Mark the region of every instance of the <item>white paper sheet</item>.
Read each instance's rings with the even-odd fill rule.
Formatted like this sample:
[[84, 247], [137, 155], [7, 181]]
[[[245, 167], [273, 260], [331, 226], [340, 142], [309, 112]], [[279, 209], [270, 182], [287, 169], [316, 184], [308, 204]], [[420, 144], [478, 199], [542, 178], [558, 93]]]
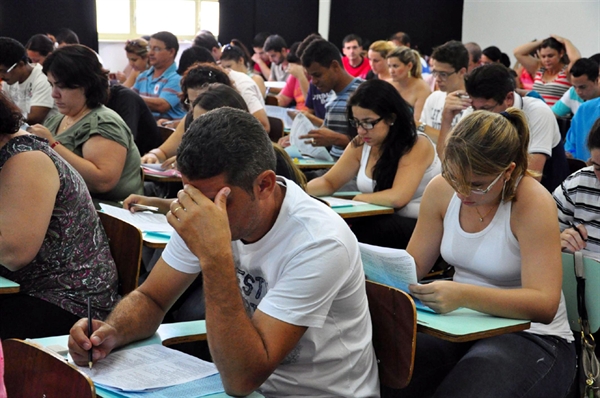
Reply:
[[78, 368], [91, 377], [94, 383], [105, 386], [120, 389], [126, 391], [139, 391], [156, 388], [161, 388], [185, 383], [219, 373], [215, 365], [192, 356], [163, 346], [159, 344], [154, 344], [145, 346], [113, 352], [101, 361], [97, 362], [91, 370], [84, 366]]
[[359, 201], [357, 201], [329, 196], [319, 198], [325, 201], [329, 204], [331, 208], [340, 208], [358, 206], [369, 205], [370, 203]]
[[268, 116], [277, 118], [281, 119], [284, 123], [284, 129], [290, 130], [294, 121], [288, 113], [292, 109], [283, 107], [271, 105], [265, 105], [265, 110]]
[[301, 139], [298, 137], [308, 134], [310, 131], [315, 129], [315, 126], [311, 123], [307, 117], [302, 114], [298, 114], [293, 121], [290, 136], [290, 144], [298, 148], [301, 153], [308, 155], [315, 159], [330, 161], [334, 161], [326, 147], [317, 146], [313, 146], [310, 144], [305, 143], [306, 139]]
[[149, 212], [138, 212], [132, 213], [128, 210], [102, 203], [100, 203], [101, 209], [106, 213], [120, 219], [130, 223], [134, 225], [144, 232], [166, 232], [171, 233], [175, 231], [168, 222], [165, 215]]

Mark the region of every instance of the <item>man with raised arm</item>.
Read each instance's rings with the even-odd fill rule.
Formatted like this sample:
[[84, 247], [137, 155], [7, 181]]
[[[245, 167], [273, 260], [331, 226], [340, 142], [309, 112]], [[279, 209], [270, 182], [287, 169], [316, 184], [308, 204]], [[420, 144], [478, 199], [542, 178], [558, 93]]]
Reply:
[[123, 299], [105, 322], [93, 320], [93, 336], [87, 337], [87, 319], [82, 319], [72, 328], [69, 343], [70, 352], [76, 363], [87, 363], [87, 350], [93, 347], [93, 361], [99, 361], [115, 348], [153, 335], [168, 309], [202, 271], [205, 298], [207, 338], [210, 350], [228, 395], [242, 396], [256, 390], [267, 396], [332, 396], [379, 397], [379, 387], [376, 361], [371, 342], [372, 332], [365, 288], [365, 280], [357, 241], [345, 222], [331, 209], [310, 197], [296, 184], [274, 174], [276, 161], [271, 142], [259, 122], [248, 113], [230, 108], [220, 108], [197, 118], [184, 136], [178, 152], [178, 167], [185, 187], [172, 204], [167, 219], [176, 231], [147, 280], [135, 291]]

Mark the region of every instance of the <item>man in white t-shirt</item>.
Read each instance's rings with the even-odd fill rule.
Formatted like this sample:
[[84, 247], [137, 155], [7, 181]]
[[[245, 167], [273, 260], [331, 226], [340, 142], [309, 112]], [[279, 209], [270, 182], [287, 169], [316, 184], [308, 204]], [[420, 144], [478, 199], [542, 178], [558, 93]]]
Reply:
[[2, 80], [2, 92], [12, 100], [21, 110], [25, 122], [31, 125], [42, 123], [50, 116], [58, 113], [52, 94], [52, 88], [39, 64], [33, 65], [29, 63], [25, 47], [14, 39], [6, 37], [0, 37], [0, 76]]
[[211, 354], [228, 394], [242, 397], [257, 389], [266, 396], [318, 396], [379, 397], [377, 364], [371, 342], [372, 332], [365, 287], [365, 279], [356, 239], [343, 220], [328, 207], [310, 197], [296, 184], [274, 174], [276, 160], [272, 145], [260, 124], [246, 112], [229, 108], [220, 108], [198, 117], [183, 137], [178, 153], [178, 165], [185, 186], [171, 206], [167, 218], [176, 232], [144, 284], [122, 300], [105, 322], [94, 322], [94, 332], [89, 340], [86, 333], [87, 319], [82, 319], [72, 328], [69, 344], [71, 354], [77, 363], [87, 363], [87, 349], [94, 345], [94, 361], [103, 358], [114, 348], [153, 334], [168, 309], [202, 271], [205, 299], [207, 336]]
[[[496, 63], [481, 66], [473, 70], [467, 77], [465, 84], [466, 91], [459, 91], [448, 95], [446, 102], [443, 118], [449, 119], [460, 111], [464, 117], [476, 110], [484, 110], [497, 113], [503, 112], [510, 107], [521, 109], [525, 114], [529, 127], [529, 144], [528, 148], [529, 158], [528, 168], [539, 173], [538, 180], [551, 192], [569, 175], [569, 171], [556, 118], [550, 108], [541, 100], [531, 97], [522, 97], [514, 91], [514, 80], [508, 69], [500, 64]], [[444, 147], [438, 142], [437, 150], [443, 153]]]
[[[464, 90], [464, 77], [468, 67], [469, 59], [469, 55], [467, 50], [462, 43], [455, 41], [450, 41], [436, 48], [435, 48], [431, 56], [432, 60], [432, 67], [431, 74], [433, 75], [440, 90], [434, 92], [426, 99], [417, 130], [427, 134], [437, 143], [439, 142], [440, 130], [443, 128], [442, 123], [442, 114], [447, 94], [459, 90]], [[450, 128], [454, 126], [461, 117], [457, 115], [451, 121]]]

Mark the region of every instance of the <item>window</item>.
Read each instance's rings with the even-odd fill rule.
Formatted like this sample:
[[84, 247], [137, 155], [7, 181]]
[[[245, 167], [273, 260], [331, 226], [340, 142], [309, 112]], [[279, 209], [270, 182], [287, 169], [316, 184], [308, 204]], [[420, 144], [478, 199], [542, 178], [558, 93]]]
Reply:
[[133, 39], [145, 35], [150, 35], [159, 31], [168, 31], [174, 34], [181, 40], [192, 40], [198, 31], [203, 29], [209, 30], [218, 37], [219, 30], [219, 4], [217, 0], [96, 0], [98, 33], [100, 40], [120, 40]]

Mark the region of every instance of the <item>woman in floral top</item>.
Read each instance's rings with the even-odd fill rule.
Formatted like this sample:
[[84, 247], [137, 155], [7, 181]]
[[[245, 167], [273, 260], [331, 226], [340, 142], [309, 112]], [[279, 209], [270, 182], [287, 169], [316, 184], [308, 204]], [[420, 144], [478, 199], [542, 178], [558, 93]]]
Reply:
[[87, 316], [87, 297], [91, 298], [93, 316], [104, 320], [118, 300], [116, 267], [111, 256], [107, 238], [95, 210], [88, 190], [81, 176], [48, 145], [47, 141], [20, 130], [21, 116], [19, 109], [0, 93], [0, 275], [20, 284], [20, 293], [0, 295], [0, 338], [30, 338], [66, 334], [77, 319]]

